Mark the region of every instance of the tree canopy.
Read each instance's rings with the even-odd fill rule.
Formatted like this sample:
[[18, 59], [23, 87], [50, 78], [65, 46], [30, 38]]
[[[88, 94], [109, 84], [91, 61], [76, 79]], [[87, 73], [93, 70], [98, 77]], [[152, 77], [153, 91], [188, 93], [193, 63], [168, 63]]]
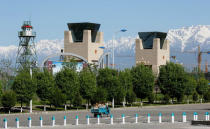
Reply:
[[117, 70], [106, 68], [104, 69], [99, 69], [98, 75], [97, 78], [97, 85], [100, 87], [102, 87], [107, 90], [108, 96], [108, 98], [110, 101], [117, 96], [117, 90], [120, 86], [120, 82], [118, 77], [118, 73]]
[[9, 91], [5, 91], [2, 96], [1, 100], [2, 106], [8, 110], [9, 110], [13, 107], [15, 106], [16, 102], [16, 95], [14, 91], [10, 90]]
[[96, 76], [89, 68], [85, 68], [80, 72], [79, 76], [80, 74], [79, 79], [80, 77], [80, 92], [83, 98], [87, 100], [88, 100], [88, 105], [89, 103], [89, 102], [93, 97], [93, 96], [96, 92]]
[[208, 80], [207, 80], [204, 78], [200, 78], [197, 84], [197, 88], [196, 89], [199, 95], [201, 95], [203, 97], [204, 94], [208, 92], [209, 87], [208, 84]]
[[152, 95], [155, 80], [155, 76], [153, 74], [152, 69], [151, 69], [147, 67], [142, 64], [138, 65], [137, 66], [132, 68], [131, 71], [132, 76], [133, 80], [132, 79], [134, 91], [136, 94], [136, 96], [142, 99], [146, 98], [147, 96], [148, 98], [151, 93]]
[[196, 84], [197, 85], [195, 78], [194, 80], [194, 77], [188, 75], [186, 78], [186, 82], [184, 83], [185, 87], [185, 95], [188, 97], [194, 93], [196, 88]]
[[51, 93], [52, 91], [55, 86], [55, 81], [53, 76], [52, 73], [51, 73], [46, 70], [43, 71], [45, 72], [40, 72], [36, 74], [37, 92], [36, 90], [36, 92], [38, 96], [45, 105], [46, 103], [49, 99], [51, 97]]
[[36, 90], [36, 84], [34, 80], [34, 78], [33, 80], [29, 72], [30, 71], [25, 70], [21, 70], [23, 71], [20, 71], [16, 77], [12, 86], [12, 89], [16, 92], [17, 98], [18, 101], [22, 103], [21, 104], [24, 102], [27, 103], [31, 100]]
[[187, 74], [186, 73], [184, 70], [183, 66], [179, 65], [181, 64], [176, 64], [171, 62], [169, 63], [165, 64], [167, 65], [161, 67], [160, 70], [158, 81], [158, 83], [160, 87], [162, 93], [164, 94], [168, 94], [171, 98], [175, 98], [179, 99], [180, 98], [184, 95], [185, 89], [186, 78]]
[[69, 68], [63, 68], [61, 71], [56, 74], [55, 81], [57, 86], [61, 89], [62, 93], [64, 93], [66, 95], [66, 99], [71, 101], [69, 102], [73, 102], [72, 101], [76, 95], [79, 91], [79, 88], [80, 86], [78, 73], [74, 70]]

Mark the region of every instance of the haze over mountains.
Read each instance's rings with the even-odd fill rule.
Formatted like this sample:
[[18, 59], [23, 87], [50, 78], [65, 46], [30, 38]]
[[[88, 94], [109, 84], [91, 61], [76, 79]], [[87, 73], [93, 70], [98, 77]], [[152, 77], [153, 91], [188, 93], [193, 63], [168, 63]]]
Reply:
[[[176, 61], [183, 64], [185, 66], [189, 68], [194, 66], [197, 65], [197, 47], [200, 43], [201, 51], [210, 51], [210, 25], [198, 25], [196, 26], [185, 27], [178, 29], [172, 29], [168, 31], [168, 36], [166, 38], [170, 40], [170, 44], [171, 56], [177, 56]], [[135, 62], [135, 40], [138, 36], [134, 37], [122, 37], [114, 41], [115, 45], [115, 56], [116, 54], [115, 63], [117, 68], [131, 67]], [[63, 48], [63, 40], [57, 40], [41, 40], [36, 43], [36, 47], [38, 58], [38, 63], [40, 64], [43, 59], [49, 55], [60, 52], [61, 48]], [[17, 45], [4, 46], [0, 47], [0, 59], [7, 58], [11, 59], [15, 64], [18, 42]], [[202, 59], [203, 60], [202, 64], [204, 65], [204, 61], [207, 60], [210, 65], [210, 59], [209, 54], [203, 54]], [[110, 41], [105, 41], [105, 45], [107, 49], [112, 47], [112, 40], [108, 40]], [[171, 59], [171, 60], [175, 62], [175, 60]]]

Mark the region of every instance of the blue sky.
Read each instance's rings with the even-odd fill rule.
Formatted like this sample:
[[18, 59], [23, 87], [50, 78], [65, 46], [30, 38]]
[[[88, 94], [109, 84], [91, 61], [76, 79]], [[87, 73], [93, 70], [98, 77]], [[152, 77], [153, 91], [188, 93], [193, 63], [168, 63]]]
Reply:
[[36, 41], [43, 39], [47, 39], [51, 40], [56, 39], [63, 39], [64, 30], [67, 30], [67, 22], [93, 22], [102, 24], [100, 30], [104, 32], [105, 41], [112, 39], [114, 32], [122, 28], [126, 28], [128, 31], [122, 35], [131, 36], [136, 36], [137, 32], [144, 31], [162, 31], [166, 32], [170, 29], [180, 28], [181, 27], [201, 24], [202, 25], [209, 25], [210, 19], [210, 0], [0, 0], [0, 46], [14, 45], [18, 45], [17, 31], [20, 31], [20, 28], [24, 20], [31, 20], [37, 35]]

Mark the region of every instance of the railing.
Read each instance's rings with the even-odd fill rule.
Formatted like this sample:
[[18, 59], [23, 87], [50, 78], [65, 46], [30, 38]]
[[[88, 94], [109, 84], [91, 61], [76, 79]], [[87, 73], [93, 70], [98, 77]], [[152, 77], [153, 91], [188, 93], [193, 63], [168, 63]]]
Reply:
[[24, 31], [19, 31], [18, 34], [19, 37], [26, 36], [30, 36], [35, 37], [36, 36], [36, 32]]

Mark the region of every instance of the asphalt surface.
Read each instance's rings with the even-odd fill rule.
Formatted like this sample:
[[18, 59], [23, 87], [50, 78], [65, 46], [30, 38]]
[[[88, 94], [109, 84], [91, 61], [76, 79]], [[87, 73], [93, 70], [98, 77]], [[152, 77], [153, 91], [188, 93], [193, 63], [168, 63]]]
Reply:
[[[210, 112], [210, 104], [198, 104], [180, 105], [158, 106], [150, 106], [141, 108], [135, 107], [129, 108], [125, 108], [111, 109], [111, 114], [113, 114], [114, 124], [110, 126], [110, 117], [105, 117], [100, 118], [100, 125], [97, 124], [97, 118], [94, 118], [90, 111], [83, 110], [77, 111], [69, 111], [47, 112], [38, 112], [30, 114], [29, 113], [9, 114], [0, 114], [0, 128], [3, 128], [3, 118], [7, 118], [9, 128], [15, 128], [16, 124], [15, 119], [17, 116], [19, 119], [21, 128], [27, 128], [28, 122], [27, 118], [30, 116], [32, 119], [32, 128], [39, 128], [40, 122], [39, 117], [42, 116], [43, 118], [43, 128], [50, 129], [50, 128], [55, 129], [64, 128], [62, 129], [72, 128], [85, 129], [83, 128], [106, 129], [114, 129], [123, 128], [127, 129], [129, 128], [154, 129], [152, 128], [159, 129], [168, 129], [166, 128], [175, 129], [197, 129], [210, 128], [210, 126], [192, 126], [190, 123], [193, 118], [193, 113], [196, 112], [198, 113], [198, 120], [205, 120], [205, 112]], [[187, 123], [182, 123], [182, 112], [186, 112], [187, 116]], [[162, 123], [158, 123], [158, 115], [160, 111], [162, 114]], [[90, 117], [90, 125], [86, 125], [86, 117], [87, 113]], [[175, 116], [175, 123], [171, 123], [171, 113], [173, 112]], [[150, 113], [151, 117], [151, 123], [147, 124], [147, 114]], [[75, 125], [75, 118], [77, 114], [79, 117], [79, 125]], [[52, 116], [55, 116], [55, 126], [53, 127], [51, 126], [52, 120]], [[136, 112], [139, 116], [137, 125], [135, 122], [135, 116]], [[125, 124], [122, 124], [122, 114], [125, 114]], [[67, 119], [67, 126], [63, 126], [64, 120], [65, 115]]]

